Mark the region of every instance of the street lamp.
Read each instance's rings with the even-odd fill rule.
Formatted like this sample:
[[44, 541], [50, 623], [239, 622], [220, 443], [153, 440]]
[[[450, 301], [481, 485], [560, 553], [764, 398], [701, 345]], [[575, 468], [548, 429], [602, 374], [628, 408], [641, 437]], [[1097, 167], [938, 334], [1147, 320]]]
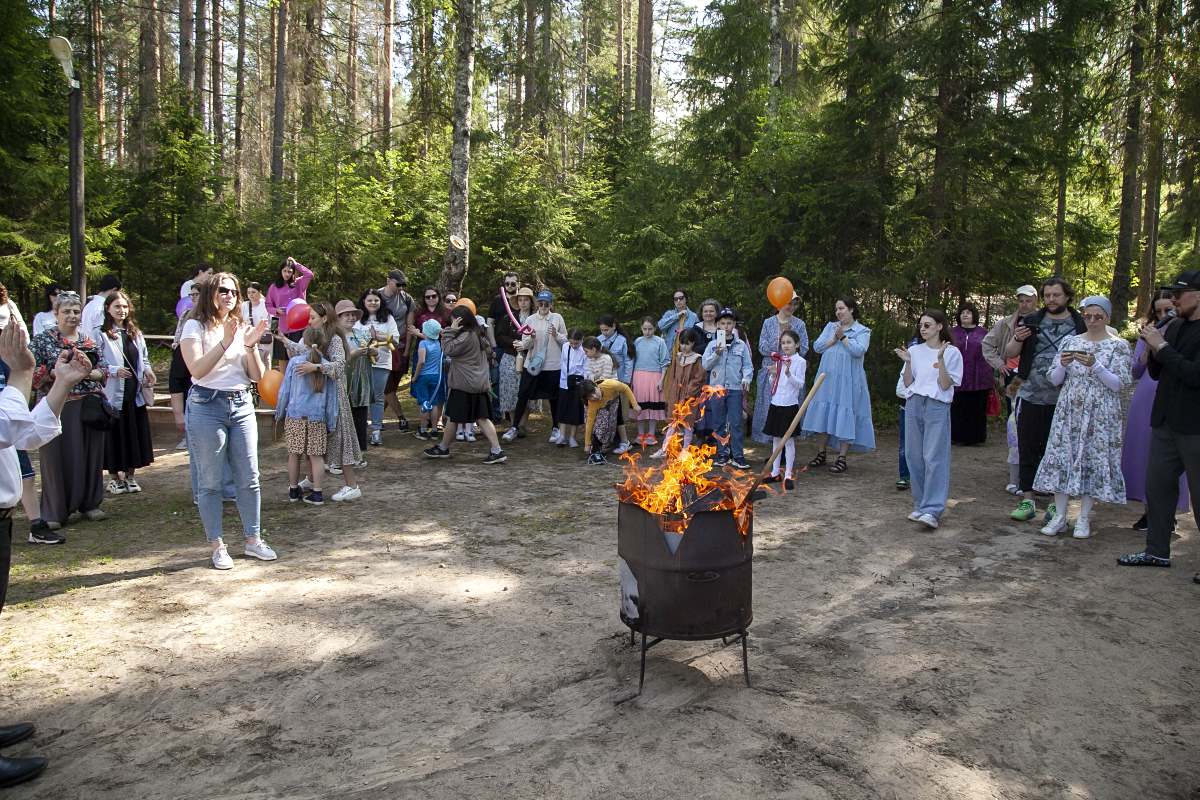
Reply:
[[70, 88], [69, 95], [69, 195], [70, 221], [70, 246], [72, 285], [82, 298], [86, 298], [86, 277], [84, 264], [84, 191], [83, 148], [83, 102], [81, 86], [73, 67], [73, 48], [69, 40], [61, 36], [52, 36], [48, 43], [50, 51], [62, 67]]

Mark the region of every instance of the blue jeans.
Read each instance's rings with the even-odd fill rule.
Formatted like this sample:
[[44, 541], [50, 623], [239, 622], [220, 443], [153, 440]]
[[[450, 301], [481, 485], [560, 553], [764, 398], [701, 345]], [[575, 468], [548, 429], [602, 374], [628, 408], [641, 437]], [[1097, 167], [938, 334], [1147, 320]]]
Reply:
[[190, 390], [186, 413], [186, 426], [191, 469], [201, 518], [207, 539], [213, 541], [222, 538], [222, 497], [225, 472], [231, 470], [235, 484], [238, 509], [246, 538], [257, 538], [260, 533], [260, 510], [261, 502], [257, 447], [257, 428], [251, 396], [248, 391], [228, 392], [194, 386]]
[[370, 411], [371, 431], [378, 432], [382, 430], [385, 406], [384, 394], [389, 376], [390, 369], [372, 367], [371, 372], [373, 401], [370, 405]]
[[944, 513], [950, 486], [951, 441], [950, 420], [951, 404], [920, 395], [914, 395], [906, 401], [905, 450], [910, 473], [914, 510], [938, 518]]
[[906, 417], [905, 404], [899, 405], [899, 440], [898, 457], [899, 463], [898, 470], [898, 475], [901, 480], [909, 480], [910, 474], [906, 458], [906, 446], [905, 442], [906, 422]]
[[719, 433], [728, 424], [728, 439], [723, 443], [717, 442], [717, 458], [732, 458], [739, 461], [744, 460], [744, 449], [743, 390], [726, 390], [724, 395], [710, 398], [708, 427]]

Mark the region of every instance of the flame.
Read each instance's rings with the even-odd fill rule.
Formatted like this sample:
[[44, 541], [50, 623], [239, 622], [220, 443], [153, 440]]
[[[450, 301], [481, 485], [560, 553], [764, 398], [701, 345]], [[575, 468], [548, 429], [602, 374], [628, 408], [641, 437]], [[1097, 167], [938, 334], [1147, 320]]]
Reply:
[[[726, 391], [722, 387], [704, 386], [699, 396], [682, 400], [674, 405], [671, 418], [672, 431], [664, 444], [666, 456], [663, 464], [646, 467], [639, 466], [640, 456], [632, 451], [623, 455], [625, 479], [617, 488], [620, 501], [635, 504], [657, 517], [662, 531], [682, 533], [686, 530], [696, 510], [732, 510], [742, 536], [747, 535], [752, 519], [752, 505], [749, 501], [749, 494], [755, 482], [754, 473], [726, 474], [723, 470], [713, 474], [713, 458], [717, 449], [711, 445], [682, 446], [682, 433], [693, 426], [688, 420], [695, 411], [703, 419], [708, 398], [722, 396]], [[698, 509], [689, 509], [698, 500], [714, 492], [719, 493], [719, 498], [712, 498]]]

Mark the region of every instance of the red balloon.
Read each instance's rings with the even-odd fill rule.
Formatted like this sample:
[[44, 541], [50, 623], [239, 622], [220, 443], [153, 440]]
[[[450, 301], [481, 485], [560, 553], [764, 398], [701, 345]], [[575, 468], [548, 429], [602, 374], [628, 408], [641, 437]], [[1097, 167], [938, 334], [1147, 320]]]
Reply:
[[275, 368], [266, 372], [257, 384], [258, 393], [261, 398], [271, 406], [275, 407], [278, 397], [278, 393], [284, 378], [284, 374]]
[[291, 306], [286, 312], [285, 319], [290, 330], [302, 330], [308, 326], [310, 318], [310, 306], [305, 302], [302, 301]]

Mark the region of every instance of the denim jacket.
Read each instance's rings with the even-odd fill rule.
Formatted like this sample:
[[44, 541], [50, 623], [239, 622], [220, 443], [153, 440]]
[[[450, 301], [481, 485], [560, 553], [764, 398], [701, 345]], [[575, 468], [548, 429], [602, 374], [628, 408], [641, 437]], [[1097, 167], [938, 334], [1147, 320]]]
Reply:
[[335, 429], [338, 415], [338, 385], [335, 379], [327, 378], [323, 392], [319, 393], [315, 392], [307, 375], [300, 375], [296, 373], [297, 366], [302, 363], [308, 363], [306, 359], [297, 357], [289, 361], [278, 395], [274, 418], [307, 419], [311, 421], [324, 421], [330, 433]]
[[613, 355], [616, 361], [616, 375], [617, 379], [627, 384], [631, 383], [633, 370], [633, 362], [628, 353], [628, 343], [623, 334], [615, 331], [609, 336], [600, 335], [598, 339], [604, 349]]
[[739, 338], [733, 338], [727, 345], [724, 352], [718, 352], [718, 343], [716, 339], [709, 343], [702, 358], [702, 366], [710, 372], [709, 381], [710, 385], [733, 391], [740, 391], [752, 382], [753, 376], [752, 356], [749, 347]]

